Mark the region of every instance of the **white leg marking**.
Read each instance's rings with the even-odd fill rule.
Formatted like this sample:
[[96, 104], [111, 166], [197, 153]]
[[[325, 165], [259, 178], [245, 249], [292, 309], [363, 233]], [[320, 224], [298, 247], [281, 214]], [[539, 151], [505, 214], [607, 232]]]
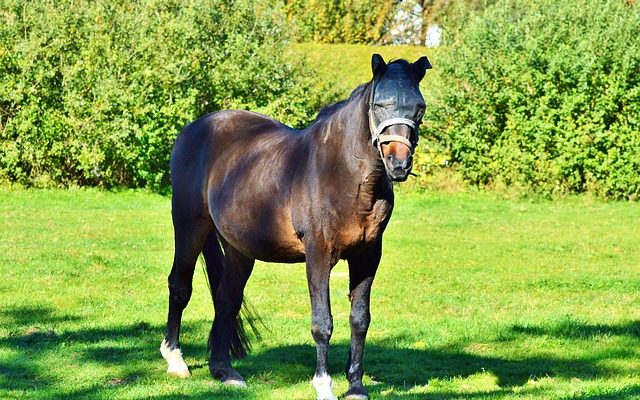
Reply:
[[330, 375], [323, 375], [321, 376], [314, 376], [312, 382], [315, 389], [317, 393], [317, 400], [338, 400], [336, 396], [332, 393], [332, 381]]
[[168, 364], [167, 373], [170, 375], [183, 378], [188, 377], [191, 375], [187, 366], [182, 357], [180, 349], [170, 350], [165, 340], [163, 340], [160, 349], [161, 354]]

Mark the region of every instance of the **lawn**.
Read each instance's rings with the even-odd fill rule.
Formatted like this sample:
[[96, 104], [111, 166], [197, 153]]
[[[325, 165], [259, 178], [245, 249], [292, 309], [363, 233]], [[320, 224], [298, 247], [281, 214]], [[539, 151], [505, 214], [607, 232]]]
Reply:
[[[483, 193], [448, 194], [399, 190], [395, 212], [386, 234], [383, 260], [372, 294], [372, 322], [365, 357], [365, 381], [374, 399], [640, 399], [640, 205], [632, 203], [605, 203], [579, 197], [552, 202], [544, 200], [510, 200]], [[194, 377], [182, 381], [165, 376], [165, 364], [158, 351], [164, 327], [167, 298], [166, 279], [173, 256], [169, 198], [142, 192], [108, 192], [93, 190], [3, 190], [0, 199], [0, 398], [41, 398], [170, 399], [185, 396], [194, 399], [314, 399], [311, 383], [316, 354], [309, 331], [310, 311], [303, 265], [257, 264], [247, 289], [247, 296], [267, 326], [249, 357], [235, 365], [248, 378], [249, 390], [228, 389], [210, 378], [206, 366], [206, 339], [213, 312], [201, 266], [196, 267], [194, 294], [184, 317], [182, 344]], [[342, 374], [348, 343], [347, 271], [343, 262], [332, 271], [332, 302], [335, 325], [330, 357], [336, 393], [343, 393], [348, 385]]]

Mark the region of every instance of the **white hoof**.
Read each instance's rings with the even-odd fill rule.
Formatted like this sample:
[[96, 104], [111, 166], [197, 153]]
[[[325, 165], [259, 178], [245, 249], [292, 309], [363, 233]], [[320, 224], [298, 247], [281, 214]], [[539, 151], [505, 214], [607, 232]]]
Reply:
[[191, 375], [189, 370], [187, 366], [182, 357], [180, 349], [170, 350], [165, 340], [163, 340], [160, 349], [161, 354], [168, 364], [167, 373], [172, 376], [183, 378], [190, 377]]
[[332, 393], [332, 381], [330, 375], [324, 375], [322, 376], [314, 376], [312, 382], [315, 389], [317, 393], [317, 400], [338, 400], [336, 396]]
[[223, 382], [224, 385], [232, 387], [241, 388], [247, 388], [247, 385], [245, 381], [241, 380], [235, 380], [231, 379]]
[[357, 394], [355, 395], [347, 395], [345, 398], [345, 400], [368, 400], [368, 396], [366, 395]]

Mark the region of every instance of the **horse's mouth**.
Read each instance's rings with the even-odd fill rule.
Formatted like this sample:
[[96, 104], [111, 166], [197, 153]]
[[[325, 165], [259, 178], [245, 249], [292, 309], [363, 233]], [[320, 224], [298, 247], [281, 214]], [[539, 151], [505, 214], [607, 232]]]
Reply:
[[398, 182], [406, 181], [411, 173], [412, 167], [413, 167], [412, 156], [410, 156], [403, 160], [396, 159], [395, 155], [388, 155], [383, 161], [384, 167], [388, 176], [390, 180]]
[[400, 168], [396, 168], [391, 170], [387, 169], [387, 174], [389, 178], [393, 181], [399, 182], [403, 182], [407, 180], [407, 179], [410, 174], [411, 168], [405, 170], [405, 169]]

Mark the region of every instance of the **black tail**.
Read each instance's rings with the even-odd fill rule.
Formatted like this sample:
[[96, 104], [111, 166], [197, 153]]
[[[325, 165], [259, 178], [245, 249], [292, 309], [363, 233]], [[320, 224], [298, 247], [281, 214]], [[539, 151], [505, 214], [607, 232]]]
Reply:
[[[265, 326], [258, 315], [254, 310], [247, 302], [246, 298], [243, 298], [241, 309], [236, 318], [231, 337], [231, 342], [230, 353], [231, 357], [236, 359], [246, 357], [247, 352], [252, 348], [243, 323], [243, 319], [247, 322], [255, 337], [260, 340], [261, 336], [257, 325]], [[208, 286], [214, 303], [215, 303], [215, 293], [221, 280], [224, 267], [224, 258], [221, 246], [218, 240], [217, 233], [213, 230], [207, 237], [204, 244], [203, 253], [205, 264], [204, 272], [207, 277]], [[208, 341], [208, 351], [212, 349], [213, 332], [212, 328]]]

